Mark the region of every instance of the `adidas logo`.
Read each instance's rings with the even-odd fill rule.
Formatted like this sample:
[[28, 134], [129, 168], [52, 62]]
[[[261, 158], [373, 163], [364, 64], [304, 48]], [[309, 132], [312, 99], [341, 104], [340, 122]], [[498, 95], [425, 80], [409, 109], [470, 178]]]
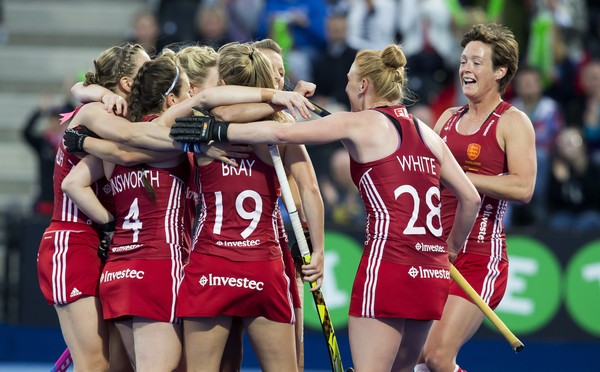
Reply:
[[76, 287], [71, 291], [70, 296], [71, 298], [77, 296], [81, 295], [82, 294]]

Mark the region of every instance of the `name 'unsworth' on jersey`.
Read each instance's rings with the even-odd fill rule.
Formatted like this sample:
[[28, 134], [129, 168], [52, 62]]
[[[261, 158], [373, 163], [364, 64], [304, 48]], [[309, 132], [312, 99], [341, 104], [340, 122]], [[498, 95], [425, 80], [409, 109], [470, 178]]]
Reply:
[[114, 175], [110, 180], [110, 184], [112, 189], [113, 195], [126, 190], [137, 188], [144, 188], [144, 176], [149, 181], [151, 186], [155, 188], [160, 187], [159, 176], [159, 172], [155, 170], [148, 170], [136, 169], [125, 173]]

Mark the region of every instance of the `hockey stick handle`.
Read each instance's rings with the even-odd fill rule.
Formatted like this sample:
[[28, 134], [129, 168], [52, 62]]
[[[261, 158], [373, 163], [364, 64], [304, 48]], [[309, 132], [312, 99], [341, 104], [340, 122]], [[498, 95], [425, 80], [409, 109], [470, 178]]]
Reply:
[[269, 145], [268, 147], [280, 185], [281, 191], [285, 206], [290, 217], [294, 234], [301, 254], [305, 263], [310, 263], [310, 252], [303, 230], [300, 217], [294, 201], [293, 197], [281, 158], [279, 151], [276, 145]]
[[67, 348], [61, 355], [54, 365], [51, 369], [50, 372], [60, 372], [67, 371], [70, 366], [71, 366], [72, 362], [71, 353], [70, 355], [70, 350]]
[[509, 343], [516, 352], [523, 351], [524, 345], [512, 332], [498, 316], [473, 288], [457, 269], [451, 263], [450, 268], [450, 276], [473, 301]]
[[[308, 99], [310, 103], [316, 108], [312, 111], [316, 114], [321, 117], [329, 116], [332, 113], [330, 112], [321, 106], [317, 104], [313, 101], [309, 99]], [[284, 85], [284, 89], [288, 91], [293, 91], [293, 89], [286, 82]]]
[[313, 112], [321, 117], [324, 117], [330, 115], [331, 113], [311, 100], [308, 101], [316, 108], [313, 111]]

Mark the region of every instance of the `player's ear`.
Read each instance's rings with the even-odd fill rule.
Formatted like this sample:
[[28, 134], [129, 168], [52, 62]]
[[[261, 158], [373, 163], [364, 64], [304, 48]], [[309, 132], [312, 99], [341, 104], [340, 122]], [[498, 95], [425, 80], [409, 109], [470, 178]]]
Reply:
[[123, 91], [129, 93], [131, 93], [133, 81], [133, 79], [129, 77], [122, 77], [119, 81], [119, 88]]
[[369, 83], [368, 79], [364, 78], [361, 81], [360, 87], [359, 89], [359, 93], [364, 93], [368, 87]]
[[503, 78], [506, 74], [507, 70], [507, 67], [503, 66], [498, 68], [494, 71], [495, 80], [499, 80]]

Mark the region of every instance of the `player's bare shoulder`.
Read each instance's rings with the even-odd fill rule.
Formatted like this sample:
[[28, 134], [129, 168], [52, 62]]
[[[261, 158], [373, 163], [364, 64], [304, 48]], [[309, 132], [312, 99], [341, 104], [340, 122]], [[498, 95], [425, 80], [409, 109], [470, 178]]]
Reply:
[[91, 102], [81, 105], [77, 113], [69, 123], [68, 127], [73, 127], [78, 125], [82, 125], [88, 122], [97, 116], [98, 114], [105, 113], [104, 106], [101, 102]]
[[438, 119], [435, 124], [434, 129], [435, 132], [439, 134], [441, 130], [441, 129], [444, 125], [444, 124], [462, 107], [458, 106], [457, 107], [453, 107], [446, 109]]
[[498, 127], [499, 131], [504, 133], [511, 132], [519, 132], [524, 131], [529, 132], [533, 132], [533, 126], [531, 121], [527, 115], [524, 112], [513, 106], [504, 112], [500, 119], [498, 123]]

